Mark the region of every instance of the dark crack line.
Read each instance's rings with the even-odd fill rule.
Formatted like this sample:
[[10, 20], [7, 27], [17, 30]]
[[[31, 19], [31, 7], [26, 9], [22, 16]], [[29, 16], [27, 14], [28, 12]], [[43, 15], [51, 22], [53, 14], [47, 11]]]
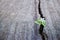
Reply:
[[40, 4], [40, 0], [39, 1], [38, 7], [38, 11], [39, 13], [41, 18], [44, 18], [41, 10]]
[[[47, 34], [43, 32], [44, 26], [42, 25], [40, 25], [39, 32], [40, 36], [41, 34], [42, 40], [48, 40], [48, 38]], [[39, 1], [38, 7], [38, 11], [39, 13], [41, 18], [45, 18], [42, 13], [40, 5], [40, 0]]]

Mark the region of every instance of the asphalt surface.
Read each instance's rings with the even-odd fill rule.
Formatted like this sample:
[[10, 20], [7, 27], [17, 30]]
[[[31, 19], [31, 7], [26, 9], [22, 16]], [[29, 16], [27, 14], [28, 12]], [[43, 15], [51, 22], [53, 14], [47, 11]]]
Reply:
[[[35, 29], [37, 32], [36, 27], [34, 23], [34, 21], [36, 18], [34, 17], [37, 17], [36, 12], [36, 4], [35, 6], [36, 2], [35, 0], [0, 0], [0, 40], [37, 40], [38, 37], [36, 36], [37, 34], [35, 36], [36, 31], [35, 33]], [[39, 38], [40, 38], [40, 37], [39, 36]]]
[[50, 40], [59, 40], [60, 38], [60, 9], [59, 11], [60, 7], [60, 3], [59, 5], [60, 1], [58, 0], [43, 0], [45, 1], [41, 0], [41, 5], [42, 11], [45, 17], [46, 17], [47, 25], [45, 28], [46, 34], [47, 32], [48, 38]]
[[[42, 40], [40, 34], [39, 36], [38, 31], [39, 25], [37, 25], [33, 22], [38, 18], [39, 18], [38, 10], [37, 6], [38, 8], [38, 0], [0, 0], [0, 40]], [[58, 0], [59, 1], [55, 0], [41, 0], [41, 9], [43, 14], [46, 18], [47, 25], [46, 26], [44, 29], [44, 31], [47, 35], [48, 36], [48, 40], [59, 40], [60, 38], [60, 1]]]

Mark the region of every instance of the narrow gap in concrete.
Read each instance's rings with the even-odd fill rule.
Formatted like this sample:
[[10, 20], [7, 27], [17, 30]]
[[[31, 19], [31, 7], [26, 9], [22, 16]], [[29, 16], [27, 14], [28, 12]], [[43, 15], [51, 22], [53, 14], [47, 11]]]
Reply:
[[[39, 32], [40, 36], [41, 34], [42, 40], [48, 40], [48, 38], [47, 34], [43, 32], [44, 26], [42, 25], [40, 25]], [[41, 18], [45, 18], [42, 13], [40, 5], [40, 0], [39, 1], [38, 6], [38, 10], [40, 17]]]
[[44, 18], [40, 7], [40, 0], [39, 1], [38, 7], [38, 11], [39, 13], [41, 18]]

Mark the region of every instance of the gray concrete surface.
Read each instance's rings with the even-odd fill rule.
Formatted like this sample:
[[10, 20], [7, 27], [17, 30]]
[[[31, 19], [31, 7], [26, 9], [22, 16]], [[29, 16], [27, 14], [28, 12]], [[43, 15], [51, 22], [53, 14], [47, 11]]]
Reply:
[[45, 1], [41, 0], [41, 5], [42, 11], [44, 15], [46, 18], [47, 23], [47, 27], [45, 27], [46, 32], [48, 36], [48, 39], [51, 40], [60, 40], [60, 3], [59, 5], [60, 1], [58, 0], [43, 0]]
[[[0, 40], [42, 40], [39, 34], [38, 35], [38, 30], [39, 26], [35, 24], [34, 25], [34, 21], [39, 17], [37, 6], [38, 6], [37, 3], [38, 5], [38, 0], [0, 0]], [[44, 27], [44, 31], [48, 36], [48, 40], [59, 40], [60, 38], [60, 3], [59, 5], [60, 1], [58, 0], [40, 0], [41, 2], [41, 7], [43, 15], [47, 18], [46, 19], [47, 24], [45, 28]]]
[[36, 18], [35, 17], [36, 13], [35, 10], [36, 12], [35, 7], [35, 0], [0, 0], [0, 40], [37, 40], [37, 36], [36, 38], [34, 29], [36, 26], [34, 28], [34, 21]]

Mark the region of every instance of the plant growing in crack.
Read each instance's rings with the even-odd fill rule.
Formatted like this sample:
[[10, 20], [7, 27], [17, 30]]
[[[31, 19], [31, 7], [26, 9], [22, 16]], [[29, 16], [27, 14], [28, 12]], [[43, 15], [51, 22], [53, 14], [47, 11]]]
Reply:
[[40, 36], [41, 34], [42, 40], [46, 40], [47, 36], [43, 31], [43, 30], [46, 25], [46, 20], [43, 18], [39, 19], [38, 19], [34, 22], [39, 25], [40, 25], [39, 32]]
[[44, 18], [40, 18], [42, 19], [38, 19], [34, 22], [39, 25], [43, 25], [45, 27], [46, 26], [46, 22]]
[[[43, 32], [44, 27], [46, 26], [46, 22], [45, 18], [42, 13], [40, 5], [40, 0], [39, 0], [38, 9], [38, 13], [39, 11], [40, 18], [35, 21], [36, 24], [40, 25], [39, 30], [39, 34], [41, 35], [42, 39], [42, 40], [48, 40], [48, 36], [47, 37], [46, 33]], [[47, 38], [47, 39], [46, 39], [46, 38]]]
[[34, 22], [39, 25], [40, 25], [39, 32], [39, 34], [43, 35], [41, 34], [43, 34], [43, 30], [46, 25], [46, 20], [43, 18], [39, 19], [38, 19]]

